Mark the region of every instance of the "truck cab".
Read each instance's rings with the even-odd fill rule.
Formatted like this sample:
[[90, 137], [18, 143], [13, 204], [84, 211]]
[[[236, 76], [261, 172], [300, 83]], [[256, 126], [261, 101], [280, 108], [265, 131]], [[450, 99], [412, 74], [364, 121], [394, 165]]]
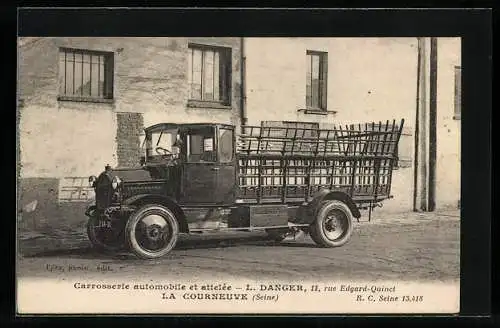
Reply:
[[236, 186], [236, 160], [234, 127], [230, 125], [202, 123], [190, 124], [176, 124], [162, 123], [146, 128], [143, 143], [142, 141], [144, 154], [141, 159], [141, 164], [157, 178], [167, 178], [172, 183], [176, 185], [174, 196], [180, 205], [229, 205], [234, 202]]

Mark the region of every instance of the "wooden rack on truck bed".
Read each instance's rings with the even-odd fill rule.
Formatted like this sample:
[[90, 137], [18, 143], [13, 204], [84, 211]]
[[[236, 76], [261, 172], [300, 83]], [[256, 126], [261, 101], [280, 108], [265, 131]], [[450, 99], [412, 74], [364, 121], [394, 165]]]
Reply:
[[325, 129], [249, 126], [244, 126], [244, 132], [239, 139], [237, 156], [238, 160], [239, 197], [250, 203], [272, 203], [276, 202], [289, 203], [309, 201], [314, 193], [324, 188], [342, 191], [348, 194], [354, 201], [362, 206], [366, 204], [372, 205], [390, 197], [392, 171], [398, 159], [397, 148], [404, 122], [402, 119], [398, 125], [395, 121], [341, 126]]

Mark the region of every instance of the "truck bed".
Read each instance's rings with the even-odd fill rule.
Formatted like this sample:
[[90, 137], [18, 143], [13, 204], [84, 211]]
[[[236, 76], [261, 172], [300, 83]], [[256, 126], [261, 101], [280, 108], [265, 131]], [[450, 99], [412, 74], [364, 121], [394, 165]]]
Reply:
[[239, 137], [238, 164], [239, 193], [238, 198], [250, 203], [260, 203], [277, 202], [288, 203], [308, 201], [314, 193], [324, 188], [343, 191], [356, 201], [366, 203], [383, 200], [390, 196], [392, 172], [397, 162], [397, 149], [404, 122], [402, 119], [398, 125], [396, 121], [383, 123], [368, 123], [344, 126], [336, 126], [331, 129], [318, 129], [279, 127], [245, 126], [243, 134]]

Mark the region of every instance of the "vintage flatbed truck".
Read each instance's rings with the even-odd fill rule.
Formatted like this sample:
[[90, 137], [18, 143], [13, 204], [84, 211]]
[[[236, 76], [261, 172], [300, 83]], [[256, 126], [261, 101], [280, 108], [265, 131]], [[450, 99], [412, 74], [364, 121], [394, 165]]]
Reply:
[[95, 191], [95, 203], [85, 211], [88, 217], [87, 234], [93, 246], [102, 251], [130, 251], [142, 259], [160, 258], [175, 248], [179, 233], [199, 233], [216, 230], [224, 231], [239, 230], [246, 231], [265, 230], [273, 240], [282, 241], [288, 233], [301, 230], [309, 234], [315, 243], [324, 247], [336, 247], [344, 245], [351, 238], [354, 218], [360, 220], [360, 209], [369, 210], [370, 217], [372, 209], [390, 197], [392, 174], [397, 161], [397, 148], [404, 122], [391, 122], [336, 126], [330, 129], [318, 129], [295, 127], [244, 126], [240, 135], [236, 136], [234, 126], [223, 124], [182, 124], [160, 123], [145, 129], [141, 165], [135, 168], [111, 168], [108, 164], [100, 175], [89, 177], [89, 182]]

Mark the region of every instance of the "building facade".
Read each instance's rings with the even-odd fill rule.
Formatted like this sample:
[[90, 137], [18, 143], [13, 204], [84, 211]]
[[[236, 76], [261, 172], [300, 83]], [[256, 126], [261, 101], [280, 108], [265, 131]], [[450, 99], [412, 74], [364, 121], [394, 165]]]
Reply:
[[[92, 197], [87, 180], [88, 175], [100, 173], [106, 164], [113, 166], [127, 166], [139, 164], [141, 131], [144, 127], [160, 122], [216, 122], [240, 125], [241, 67], [240, 38], [86, 38], [20, 38], [18, 48], [19, 146], [20, 180], [19, 205], [34, 204], [36, 208], [36, 223], [42, 225], [58, 216], [64, 221], [79, 212]], [[25, 212], [22, 220], [29, 223], [30, 214]]]
[[[385, 202], [382, 211], [404, 211], [419, 210], [423, 208], [415, 199], [423, 197], [422, 193], [427, 193], [414, 185], [415, 176], [422, 173], [415, 172], [415, 163], [421, 167], [429, 167], [429, 158], [416, 159], [415, 128], [422, 137], [424, 129], [429, 129], [428, 124], [416, 126], [416, 112], [418, 106], [428, 122], [429, 110], [429, 81], [430, 58], [429, 49], [421, 56], [427, 64], [419, 69], [418, 60], [422, 47], [417, 38], [244, 38], [246, 111], [249, 124], [258, 124], [262, 119], [273, 122], [288, 121], [306, 122], [312, 126], [327, 127], [333, 124], [351, 124], [405, 119], [403, 134], [400, 141], [398, 169], [394, 171], [392, 186], [393, 199]], [[457, 207], [460, 197], [460, 76], [460, 38], [437, 38], [437, 115], [436, 208]], [[417, 144], [425, 144], [428, 150], [429, 144], [421, 137]], [[427, 38], [420, 43], [430, 43]]]
[[[427, 192], [415, 184], [416, 176], [428, 175], [428, 170], [415, 170], [428, 166], [429, 159], [418, 154], [417, 149], [429, 147], [421, 133], [429, 127], [417, 119], [417, 107], [425, 123], [429, 111], [428, 98], [429, 60], [428, 51], [419, 62], [422, 46], [416, 38], [86, 38], [19, 38], [18, 77], [19, 107], [18, 111], [20, 176], [19, 205], [34, 204], [36, 211], [24, 211], [21, 219], [29, 225], [42, 225], [53, 220], [71, 220], [75, 216], [82, 216], [84, 206], [92, 197], [92, 191], [87, 187], [87, 176], [103, 171], [104, 165], [127, 166], [138, 164], [140, 153], [140, 134], [143, 127], [162, 122], [220, 122], [238, 126], [245, 122], [249, 124], [298, 122], [324, 128], [331, 125], [405, 119], [405, 127], [400, 143], [398, 168], [394, 173], [392, 192], [395, 198], [386, 202], [383, 211], [406, 211], [423, 208], [415, 200]], [[439, 38], [438, 43], [436, 200], [437, 208], [456, 207], [460, 193], [460, 40]], [[416, 142], [415, 134], [417, 130], [421, 140]]]
[[[366, 123], [373, 120], [380, 121], [406, 119], [406, 128], [401, 142], [406, 147], [401, 147], [402, 160], [411, 162], [412, 145], [411, 136], [412, 116], [415, 111], [416, 59], [414, 46], [408, 41], [387, 43], [385, 39], [349, 38], [257, 38], [245, 40], [246, 60], [247, 112], [251, 123], [261, 118], [269, 120], [282, 120], [312, 122], [324, 128], [334, 124]], [[385, 205], [395, 204], [393, 209], [408, 208], [412, 200], [411, 190], [408, 186], [412, 180], [410, 164], [405, 163], [401, 169], [394, 172], [394, 177], [392, 186], [393, 194], [398, 196], [398, 203], [389, 201]], [[266, 108], [265, 113], [259, 113], [259, 108]], [[395, 55], [401, 60], [390, 60]]]

